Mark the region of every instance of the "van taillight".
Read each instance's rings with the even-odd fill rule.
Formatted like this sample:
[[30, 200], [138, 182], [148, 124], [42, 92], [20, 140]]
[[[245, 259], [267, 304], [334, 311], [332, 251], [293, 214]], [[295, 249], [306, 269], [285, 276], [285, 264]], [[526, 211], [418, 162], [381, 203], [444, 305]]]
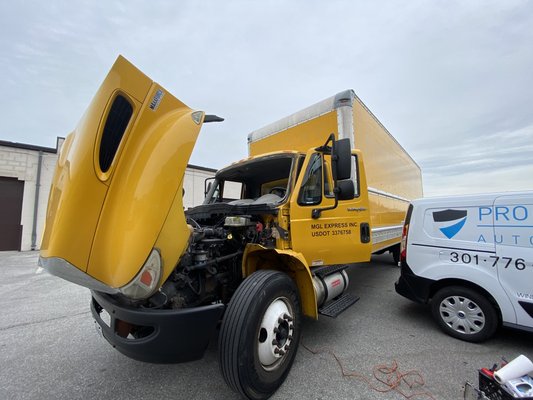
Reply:
[[407, 243], [407, 237], [409, 226], [408, 224], [404, 224], [402, 234], [400, 249], [400, 261], [406, 261]]
[[405, 262], [406, 260], [407, 246], [407, 240], [409, 228], [410, 220], [413, 208], [412, 204], [410, 204], [407, 211], [405, 220], [402, 232], [402, 235], [400, 247], [400, 262]]

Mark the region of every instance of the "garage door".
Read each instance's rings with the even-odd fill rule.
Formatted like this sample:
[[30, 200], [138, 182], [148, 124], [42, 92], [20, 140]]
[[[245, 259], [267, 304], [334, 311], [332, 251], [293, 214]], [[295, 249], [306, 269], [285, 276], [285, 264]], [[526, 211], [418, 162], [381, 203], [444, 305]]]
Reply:
[[21, 217], [24, 182], [13, 178], [0, 177], [0, 251], [11, 250], [20, 250], [21, 238], [22, 232]]

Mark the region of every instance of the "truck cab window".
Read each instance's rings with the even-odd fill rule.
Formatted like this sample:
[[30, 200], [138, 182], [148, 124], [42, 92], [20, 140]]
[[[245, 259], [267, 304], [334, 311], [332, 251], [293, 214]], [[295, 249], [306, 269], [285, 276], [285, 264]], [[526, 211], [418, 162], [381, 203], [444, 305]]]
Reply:
[[315, 153], [310, 161], [298, 198], [298, 204], [303, 205], [315, 205], [320, 203], [322, 198], [322, 159], [321, 154]]
[[244, 184], [241, 182], [219, 180], [215, 180], [208, 192], [205, 199], [203, 204], [209, 204], [221, 202], [227, 202], [241, 198], [241, 194], [244, 190]]
[[284, 198], [287, 192], [288, 178], [278, 180], [264, 183], [261, 186], [260, 192], [262, 196], [268, 194], [274, 194], [281, 198]]
[[243, 192], [245, 192], [245, 184], [241, 182], [231, 181], [226, 181], [224, 186], [223, 197], [223, 202], [227, 202], [233, 200], [239, 199], [243, 196]]
[[352, 158], [352, 172], [353, 176], [352, 178], [354, 182], [355, 193], [354, 197], [356, 198], [359, 197], [360, 193], [359, 180], [359, 175], [358, 160], [357, 155], [353, 155]]
[[331, 156], [329, 155], [324, 155], [323, 168], [324, 166], [324, 195], [329, 198], [333, 198], [334, 197], [334, 193], [333, 188], [334, 190], [333, 177], [331, 167]]
[[221, 183], [218, 183], [215, 187], [214, 191], [211, 198], [213, 200], [209, 201], [212, 203], [213, 202], [219, 201], [221, 193], [220, 187], [221, 185]]

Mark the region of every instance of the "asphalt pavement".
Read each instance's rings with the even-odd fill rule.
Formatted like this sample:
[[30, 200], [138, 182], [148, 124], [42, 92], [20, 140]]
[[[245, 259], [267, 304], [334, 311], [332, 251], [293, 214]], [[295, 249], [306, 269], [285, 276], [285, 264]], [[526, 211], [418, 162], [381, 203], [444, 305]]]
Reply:
[[[302, 342], [288, 379], [271, 399], [365, 399], [405, 399], [399, 391], [414, 399], [462, 399], [462, 388], [466, 380], [477, 384], [477, 369], [491, 366], [503, 357], [510, 360], [521, 354], [533, 358], [532, 334], [500, 328], [495, 338], [481, 344], [472, 344], [453, 339], [440, 331], [426, 307], [415, 304], [395, 293], [394, 284], [400, 273], [389, 255], [375, 256], [371, 263], [350, 266], [350, 291], [361, 297], [360, 301], [335, 319], [322, 318], [317, 321], [306, 320], [303, 325]], [[47, 274], [37, 268], [38, 252], [0, 252], [0, 365], [0, 399], [220, 399], [235, 399], [239, 398], [226, 385], [219, 371], [215, 336], [202, 360], [185, 364], [157, 365], [134, 361], [115, 351], [96, 331], [89, 308], [90, 294], [88, 290]], [[392, 392], [373, 377], [373, 371], [380, 366], [395, 373], [417, 372], [406, 376], [407, 381], [425, 383], [411, 388], [404, 382]]]

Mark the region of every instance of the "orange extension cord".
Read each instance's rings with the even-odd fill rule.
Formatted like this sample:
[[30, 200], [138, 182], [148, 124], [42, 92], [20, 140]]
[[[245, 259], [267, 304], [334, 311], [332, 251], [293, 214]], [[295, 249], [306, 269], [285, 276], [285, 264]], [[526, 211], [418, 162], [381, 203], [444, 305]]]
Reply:
[[302, 346], [313, 355], [324, 353], [330, 354], [334, 358], [340, 369], [343, 377], [351, 377], [365, 382], [374, 391], [382, 393], [387, 393], [393, 391], [397, 392], [406, 399], [412, 399], [416, 397], [435, 400], [434, 396], [429, 391], [417, 391], [409, 393], [401, 389], [403, 383], [408, 387], [408, 391], [413, 391], [420, 387], [424, 386], [425, 382], [423, 377], [419, 371], [414, 370], [403, 373], [400, 371], [397, 361], [393, 360], [391, 366], [385, 365], [378, 365], [373, 368], [373, 377], [385, 387], [378, 387], [368, 378], [354, 371], [349, 371], [345, 369], [343, 364], [334, 352], [330, 350], [324, 349], [313, 350], [302, 343]]

